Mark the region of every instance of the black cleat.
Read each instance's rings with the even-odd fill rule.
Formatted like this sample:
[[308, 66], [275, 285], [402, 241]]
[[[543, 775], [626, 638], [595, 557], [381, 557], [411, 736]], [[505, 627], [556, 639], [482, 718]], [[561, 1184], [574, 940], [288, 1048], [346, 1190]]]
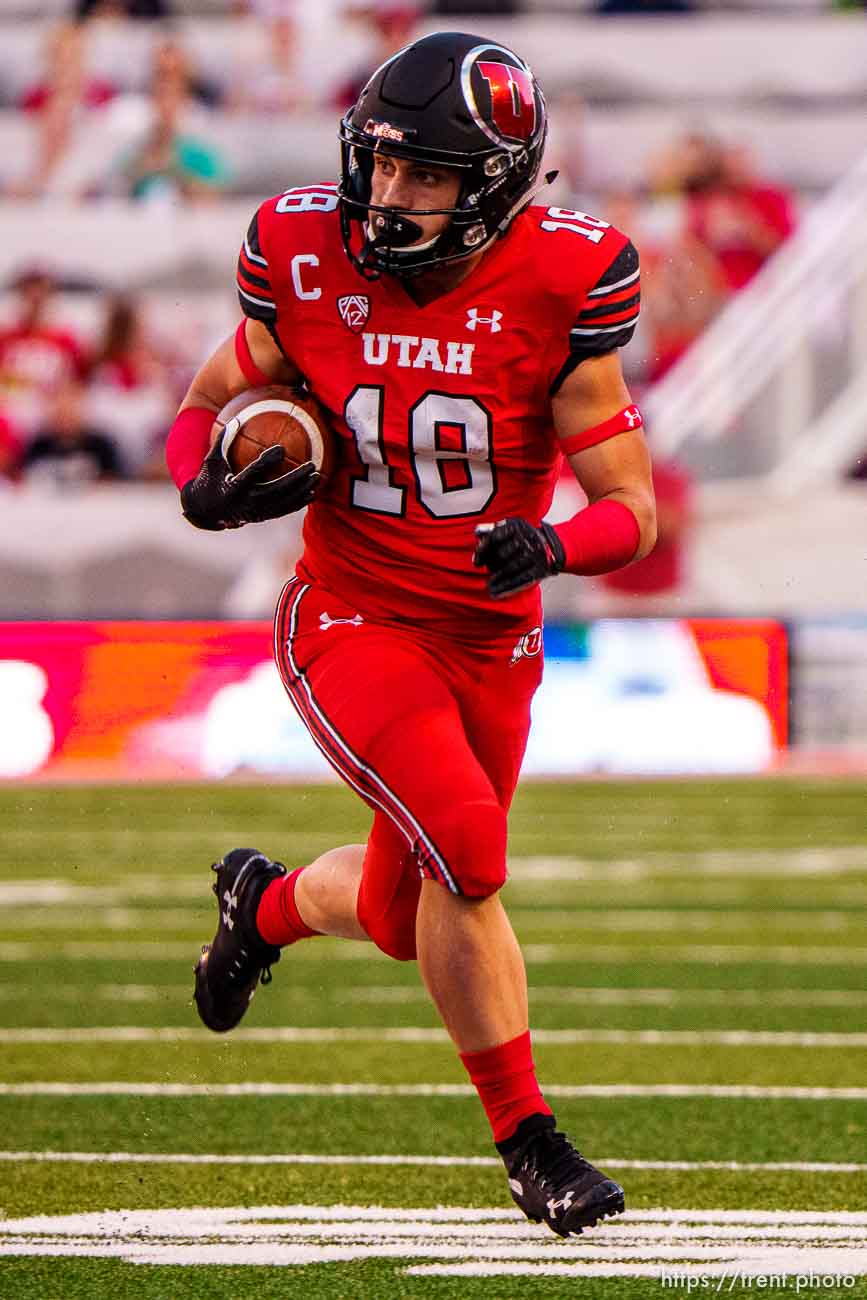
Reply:
[[[583, 1158], [573, 1147], [564, 1134], [556, 1131], [553, 1117], [543, 1117], [548, 1122], [543, 1125], [542, 1117], [534, 1116], [520, 1125], [506, 1152], [501, 1151], [507, 1169], [512, 1197], [531, 1222], [544, 1222], [559, 1236], [580, 1235], [584, 1227], [591, 1227], [604, 1218], [622, 1213], [624, 1209], [624, 1193], [621, 1187]], [[522, 1140], [522, 1129], [526, 1124], [527, 1136]]]
[[261, 979], [263, 985], [271, 982], [271, 966], [280, 960], [280, 948], [267, 944], [258, 933], [255, 920], [260, 897], [269, 883], [287, 873], [283, 864], [273, 862], [255, 849], [240, 848], [232, 850], [211, 867], [218, 877], [212, 887], [218, 900], [219, 912], [218, 928], [213, 942], [203, 947], [201, 956], [195, 968], [195, 999], [199, 1015], [206, 1026], [216, 1032], [226, 1032], [235, 1027], [243, 1017]]

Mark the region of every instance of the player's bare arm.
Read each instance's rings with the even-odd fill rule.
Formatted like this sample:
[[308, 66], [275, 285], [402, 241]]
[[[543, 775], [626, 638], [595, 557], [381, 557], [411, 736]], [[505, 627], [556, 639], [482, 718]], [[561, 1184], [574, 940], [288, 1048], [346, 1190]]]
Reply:
[[[631, 429], [625, 416], [623, 431], [566, 457], [591, 506], [604, 500], [621, 502], [634, 515], [639, 531], [638, 543], [630, 562], [641, 558], [652, 550], [656, 540], [656, 518], [649, 452], [640, 425]], [[598, 428], [630, 407], [631, 399], [623, 378], [618, 353], [608, 353], [584, 361], [572, 371], [554, 397], [552, 407], [556, 434], [564, 441], [589, 429]]]
[[[237, 357], [237, 340], [233, 335], [226, 338], [203, 364], [194, 377], [179, 409], [181, 412], [191, 406], [219, 412], [229, 400], [255, 385], [242, 369]], [[245, 319], [244, 326], [246, 344], [254, 365], [268, 383], [291, 386], [301, 383], [301, 374], [297, 367], [285, 357], [265, 324], [252, 319]]]
[[285, 458], [281, 447], [270, 447], [240, 473], [233, 474], [223, 455], [220, 437], [211, 444], [214, 417], [230, 399], [256, 386], [298, 384], [302, 378], [297, 368], [284, 356], [264, 322], [244, 318], [234, 336], [227, 338], [198, 370], [183, 401], [169, 437], [167, 455], [172, 473], [181, 491], [183, 514], [194, 526], [211, 531], [284, 516], [310, 503], [319, 478], [312, 464], [303, 465], [271, 482], [264, 481]]
[[656, 541], [656, 520], [649, 454], [640, 427], [640, 412], [631, 404], [616, 352], [585, 359], [570, 372], [552, 399], [552, 413], [556, 435], [577, 479], [588, 498], [588, 507], [561, 525], [535, 524], [524, 518], [510, 518], [480, 529], [474, 562], [489, 569], [488, 591], [495, 600], [510, 597], [549, 576], [563, 571], [586, 575], [597, 574], [621, 567], [649, 553]]

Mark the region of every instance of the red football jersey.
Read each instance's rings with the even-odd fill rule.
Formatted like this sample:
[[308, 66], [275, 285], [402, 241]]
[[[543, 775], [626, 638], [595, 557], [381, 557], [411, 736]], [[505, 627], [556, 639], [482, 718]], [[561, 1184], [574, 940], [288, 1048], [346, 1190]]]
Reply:
[[569, 209], [530, 207], [457, 288], [420, 307], [393, 276], [367, 281], [354, 270], [343, 251], [335, 186], [320, 185], [293, 190], [260, 206], [240, 253], [238, 273], [240, 300], [246, 314], [265, 322], [330, 414], [339, 440], [338, 469], [307, 511], [300, 576], [321, 583], [369, 617], [390, 623], [423, 625], [467, 640], [525, 629], [540, 621], [539, 587], [498, 602], [487, 596], [485, 572], [472, 565], [476, 526], [519, 514], [538, 525], [550, 505], [560, 455], [551, 417], [551, 392], [575, 363], [628, 341], [638, 315], [638, 257], [626, 237], [608, 224]]

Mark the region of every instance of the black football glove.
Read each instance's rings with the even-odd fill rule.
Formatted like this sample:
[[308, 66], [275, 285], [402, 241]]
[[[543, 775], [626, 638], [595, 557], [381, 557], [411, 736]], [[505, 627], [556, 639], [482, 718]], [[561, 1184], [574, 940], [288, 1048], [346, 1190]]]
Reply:
[[495, 525], [481, 525], [476, 528], [478, 540], [473, 558], [474, 565], [489, 569], [488, 592], [495, 599], [510, 596], [531, 586], [548, 576], [560, 572], [565, 564], [565, 550], [555, 530], [545, 522], [536, 527], [523, 518], [511, 517], [500, 521]]
[[221, 442], [218, 438], [202, 465], [198, 475], [181, 489], [182, 512], [189, 522], [200, 529], [215, 530], [239, 527], [246, 523], [261, 522], [289, 514], [307, 505], [312, 499], [320, 477], [312, 462], [307, 462], [273, 482], [263, 483], [262, 478], [283, 462], [285, 455], [282, 447], [276, 445], [266, 449], [249, 465], [235, 476], [222, 456]]

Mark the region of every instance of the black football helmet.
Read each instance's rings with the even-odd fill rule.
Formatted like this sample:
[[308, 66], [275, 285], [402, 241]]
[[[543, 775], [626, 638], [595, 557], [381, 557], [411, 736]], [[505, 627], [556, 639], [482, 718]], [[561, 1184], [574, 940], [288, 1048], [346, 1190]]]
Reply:
[[[526, 63], [511, 50], [495, 42], [464, 33], [439, 32], [408, 45], [376, 69], [356, 103], [342, 119], [340, 130], [341, 151], [340, 210], [344, 247], [354, 266], [369, 279], [383, 273], [408, 276], [473, 255], [506, 232], [512, 220], [533, 199], [547, 132], [547, 113], [543, 94]], [[376, 151], [461, 171], [461, 186], [454, 208], [426, 210], [423, 215], [450, 215], [448, 226], [432, 241], [419, 247], [422, 228], [413, 219], [420, 211], [371, 205], [373, 162]]]

